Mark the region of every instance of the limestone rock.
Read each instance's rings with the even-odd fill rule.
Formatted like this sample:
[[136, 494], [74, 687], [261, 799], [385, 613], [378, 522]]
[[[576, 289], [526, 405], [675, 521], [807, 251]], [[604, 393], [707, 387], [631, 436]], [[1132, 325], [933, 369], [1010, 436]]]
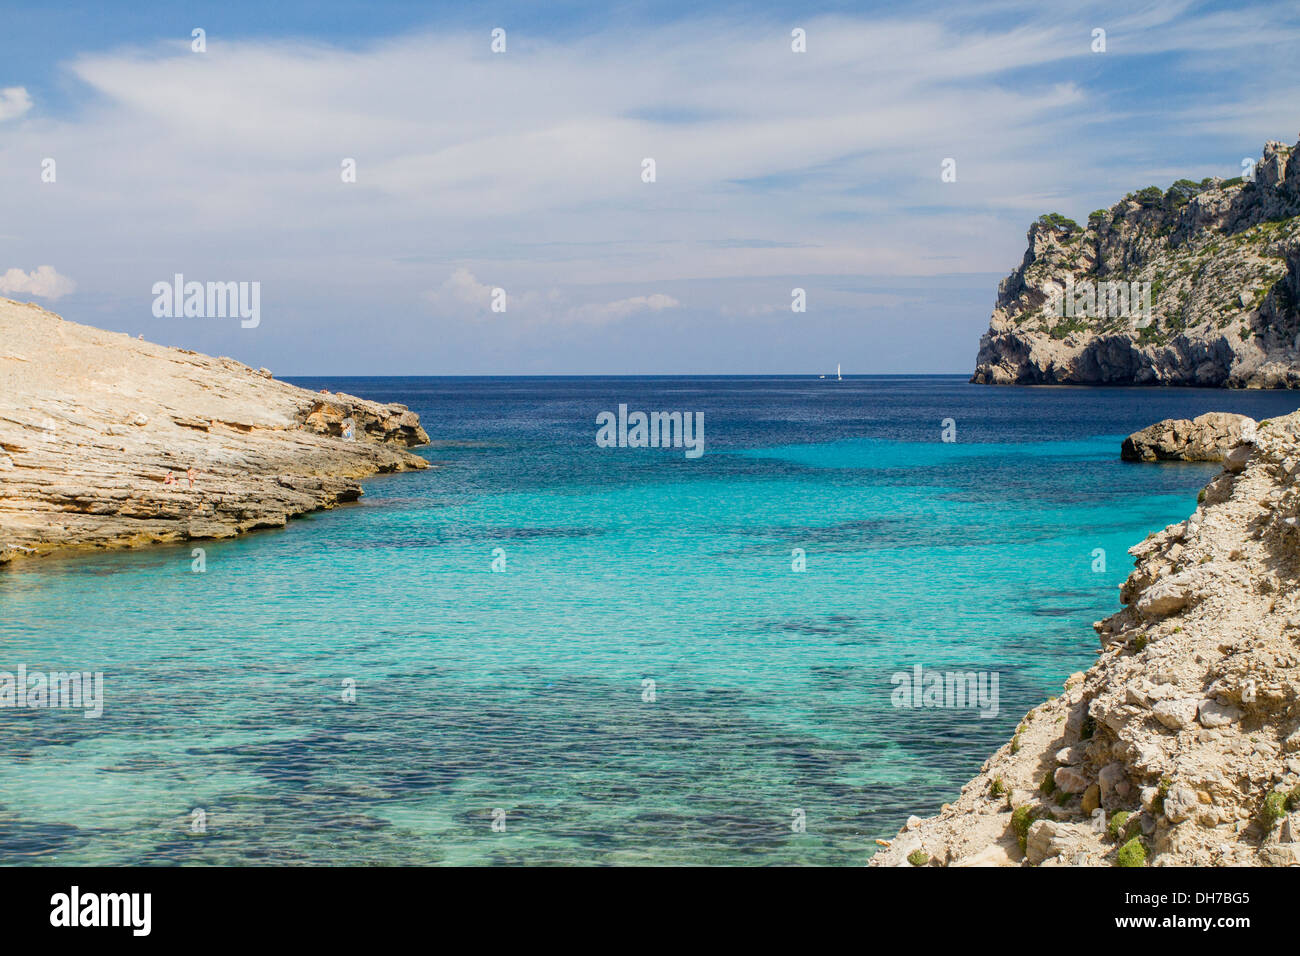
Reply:
[[1269, 846], [1262, 848], [1259, 854], [1261, 863], [1270, 866], [1300, 866], [1300, 843], [1284, 843]]
[[[1192, 518], [1155, 533], [1129, 550], [1136, 562], [1121, 591], [1122, 608], [1095, 627], [1103, 642], [1096, 663], [1062, 696], [1036, 707], [1017, 724], [1016, 745], [999, 748], [943, 815], [923, 819], [909, 834], [929, 846], [944, 846], [953, 860], [1019, 858], [1019, 837], [1024, 836], [1027, 866], [1113, 865], [1120, 841], [1093, 827], [1097, 802], [1119, 835], [1145, 835], [1150, 865], [1235, 866], [1300, 865], [1300, 811], [1290, 812], [1266, 831], [1257, 823], [1265, 793], [1291, 793], [1300, 783], [1300, 486], [1300, 411], [1260, 424], [1240, 471], [1220, 473], [1207, 488]], [[1060, 800], [1038, 788], [1048, 769], [1058, 790], [1083, 794], [1080, 800]], [[893, 848], [874, 857], [871, 865], [894, 865]]]
[[[385, 405], [342, 394], [323, 396], [276, 380], [229, 359], [213, 358], [66, 321], [40, 307], [0, 298], [0, 398], [0, 564], [65, 548], [101, 548], [230, 536], [255, 528], [282, 527], [291, 516], [355, 500], [363, 493], [358, 480], [374, 474], [425, 468], [429, 463], [407, 450], [429, 440], [413, 412], [401, 405]], [[337, 432], [319, 409], [326, 404], [342, 416]], [[342, 418], [353, 421], [353, 440], [343, 438]], [[186, 473], [195, 470], [193, 487]]]
[[999, 844], [993, 844], [969, 856], [950, 864], [956, 867], [1001, 867], [1017, 865], [1005, 847]]
[[1121, 459], [1128, 461], [1222, 461], [1228, 453], [1244, 443], [1253, 441], [1256, 423], [1247, 416], [1227, 413], [1210, 412], [1193, 419], [1168, 419], [1133, 433], [1124, 440], [1121, 449]]
[[1172, 822], [1177, 823], [1191, 818], [1199, 809], [1199, 802], [1196, 792], [1185, 786], [1172, 787], [1164, 797], [1163, 808], [1166, 818]]
[[1159, 580], [1141, 594], [1136, 603], [1137, 610], [1145, 619], [1156, 619], [1168, 616], [1185, 608], [1201, 595], [1206, 576], [1199, 567], [1188, 571]]
[[1300, 324], [1300, 189], [1295, 148], [1273, 141], [1265, 144], [1254, 183], [1209, 178], [1196, 184], [1182, 179], [1168, 189], [1143, 189], [1092, 215], [1085, 225], [1046, 215], [1029, 229], [1027, 250], [1020, 264], [1001, 283], [988, 331], [981, 339], [972, 382], [983, 384], [1104, 384], [1276, 388], [1300, 388], [1300, 357], [1295, 340]]
[[1200, 702], [1198, 706], [1198, 717], [1202, 726], [1209, 728], [1222, 727], [1240, 720], [1243, 712], [1235, 706], [1221, 704], [1214, 700], [1207, 699]]
[[1153, 714], [1164, 726], [1174, 730], [1187, 730], [1195, 727], [1197, 722], [1198, 700], [1191, 698], [1187, 698], [1182, 700], [1158, 702], [1152, 709]]
[[1243, 443], [1229, 450], [1223, 457], [1224, 468], [1227, 472], [1235, 474], [1243, 471], [1253, 451], [1252, 445]]
[[1065, 766], [1056, 770], [1053, 778], [1058, 790], [1070, 794], [1083, 792], [1089, 785], [1090, 781], [1087, 775], [1077, 768]]

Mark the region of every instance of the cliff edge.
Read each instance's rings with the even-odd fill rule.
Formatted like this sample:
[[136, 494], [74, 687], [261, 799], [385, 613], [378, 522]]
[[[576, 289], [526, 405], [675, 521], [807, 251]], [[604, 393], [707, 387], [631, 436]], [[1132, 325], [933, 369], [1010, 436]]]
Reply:
[[1123, 610], [1094, 625], [1101, 640], [1100, 658], [1088, 671], [1069, 678], [1062, 694], [1028, 713], [1013, 736], [962, 789], [960, 798], [930, 819], [913, 818], [871, 861], [871, 865], [1300, 865], [1300, 412], [1259, 424], [1225, 459], [1225, 470], [1202, 491], [1195, 514], [1129, 549], [1137, 564], [1120, 591]]
[[1167, 190], [1152, 186], [1131, 194], [1110, 208], [1092, 212], [1085, 228], [1059, 214], [1044, 215], [1029, 229], [1027, 251], [1020, 266], [1001, 282], [988, 332], [981, 338], [973, 384], [1083, 384], [1218, 386], [1258, 388], [1300, 388], [1300, 147], [1269, 141], [1253, 171], [1253, 180], [1179, 180]]
[[276, 380], [267, 371], [70, 322], [37, 306], [0, 298], [0, 563], [71, 547], [118, 547], [165, 541], [228, 537], [250, 529], [281, 526], [292, 516], [358, 498], [360, 477], [427, 467], [427, 462], [406, 449], [429, 441], [415, 414], [402, 405], [384, 405], [340, 393], [318, 394]]

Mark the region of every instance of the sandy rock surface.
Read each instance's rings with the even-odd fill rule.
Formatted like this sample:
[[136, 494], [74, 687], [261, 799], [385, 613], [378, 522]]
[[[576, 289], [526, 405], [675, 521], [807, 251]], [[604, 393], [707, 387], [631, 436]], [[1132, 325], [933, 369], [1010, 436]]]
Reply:
[[[0, 563], [65, 548], [129, 546], [161, 541], [226, 537], [255, 528], [283, 526], [290, 516], [357, 499], [362, 492], [357, 480], [376, 473], [425, 468], [428, 462], [406, 449], [429, 442], [417, 416], [402, 405], [384, 405], [340, 393], [315, 393], [275, 380], [267, 370], [254, 370], [228, 358], [215, 358], [73, 323], [35, 305], [0, 299]], [[196, 471], [192, 489], [185, 473]], [[352, 438], [344, 437], [350, 419]]]

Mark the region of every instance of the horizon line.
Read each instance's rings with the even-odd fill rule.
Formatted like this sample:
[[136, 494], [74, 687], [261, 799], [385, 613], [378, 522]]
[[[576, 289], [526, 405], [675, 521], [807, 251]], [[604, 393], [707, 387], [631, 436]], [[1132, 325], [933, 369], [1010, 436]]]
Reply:
[[[655, 373], [399, 373], [370, 374], [364, 373], [274, 373], [279, 380], [321, 378], [467, 378], [489, 379], [494, 378], [591, 378], [595, 379], [616, 378], [699, 378], [706, 379], [729, 378], [739, 379], [770, 378], [834, 380], [836, 373]], [[895, 373], [859, 373], [843, 375], [843, 380], [878, 378], [970, 378], [971, 372], [899, 372]]]

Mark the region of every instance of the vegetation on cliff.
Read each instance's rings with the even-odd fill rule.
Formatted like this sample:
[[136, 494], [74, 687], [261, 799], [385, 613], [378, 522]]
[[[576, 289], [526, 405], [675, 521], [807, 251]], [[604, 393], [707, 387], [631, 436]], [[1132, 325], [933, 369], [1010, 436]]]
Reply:
[[[985, 384], [1145, 384], [1300, 388], [1300, 148], [1269, 142], [1254, 169], [1253, 179], [1180, 179], [1166, 189], [1152, 185], [1129, 194], [1110, 208], [1093, 211], [1084, 227], [1056, 212], [1039, 217], [1028, 233], [1029, 247], [1020, 266], [1002, 282], [988, 333], [982, 337], [973, 382]], [[1150, 301], [1149, 313], [1115, 306], [1114, 291], [1105, 301], [1109, 289], [1141, 288]]]

